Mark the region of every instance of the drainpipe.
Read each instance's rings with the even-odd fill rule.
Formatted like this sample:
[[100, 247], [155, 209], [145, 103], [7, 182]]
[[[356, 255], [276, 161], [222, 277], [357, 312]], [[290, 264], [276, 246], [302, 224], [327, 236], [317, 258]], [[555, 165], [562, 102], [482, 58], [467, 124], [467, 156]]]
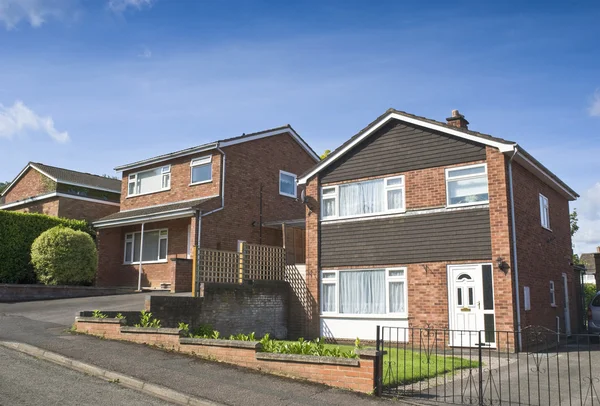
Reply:
[[513, 188], [512, 166], [512, 162], [518, 151], [518, 146], [515, 145], [514, 153], [509, 160], [508, 164], [509, 184], [509, 188], [511, 207], [511, 228], [513, 255], [513, 265], [515, 290], [517, 327], [517, 339], [519, 352], [522, 351], [521, 321], [520, 306], [520, 297], [518, 269], [517, 246], [516, 238], [514, 197]]
[[144, 230], [145, 223], [142, 223], [141, 228], [140, 249], [139, 267], [138, 284], [138, 291], [141, 291], [141, 283], [143, 270], [142, 269], [143, 248]]
[[222, 160], [221, 165], [222, 169], [221, 184], [221, 207], [203, 214], [202, 213], [202, 217], [203, 217], [218, 211], [223, 210], [225, 201], [225, 181], [226, 159], [226, 155], [224, 151], [218, 146], [217, 145], [217, 149], [222, 155]]

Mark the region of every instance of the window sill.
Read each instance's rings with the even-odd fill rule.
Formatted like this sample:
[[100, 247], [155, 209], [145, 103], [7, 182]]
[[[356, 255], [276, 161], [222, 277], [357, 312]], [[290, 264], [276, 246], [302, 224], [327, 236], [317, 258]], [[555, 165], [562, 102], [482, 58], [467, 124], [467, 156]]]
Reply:
[[385, 216], [389, 215], [402, 214], [406, 213], [406, 210], [395, 210], [391, 211], [387, 211], [383, 212], [364, 215], [343, 216], [329, 217], [323, 218], [320, 220], [324, 222], [328, 221], [339, 220], [354, 219], [358, 219], [365, 218], [365, 219]]
[[291, 198], [296, 199], [297, 197], [298, 196], [294, 195], [284, 193], [283, 194], [280, 190], [279, 195], [282, 196]]
[[166, 189], [163, 189], [156, 191], [144, 193], [132, 195], [129, 195], [126, 197], [127, 199], [132, 198], [154, 194], [164, 192], [169, 191], [172, 189], [170, 188]]
[[193, 186], [205, 184], [210, 183], [212, 183], [212, 179], [209, 180], [198, 182], [191, 183], [187, 186]]
[[348, 319], [389, 319], [408, 320], [408, 314], [373, 314], [369, 315], [363, 314], [349, 314], [327, 313], [321, 313], [319, 317], [325, 318]]
[[541, 225], [542, 229], [547, 230], [545, 231], [553, 232], [552, 229], [546, 227], [542, 225], [542, 227]]
[[[149, 264], [153, 264], [166, 263], [168, 262], [167, 259], [163, 259], [165, 260], [151, 261], [144, 261], [143, 260], [142, 265]], [[124, 262], [123, 265], [138, 265], [141, 263], [139, 262]]]
[[487, 201], [480, 201], [467, 203], [453, 204], [447, 204], [446, 207], [449, 208], [466, 207], [480, 205], [489, 204], [489, 200]]

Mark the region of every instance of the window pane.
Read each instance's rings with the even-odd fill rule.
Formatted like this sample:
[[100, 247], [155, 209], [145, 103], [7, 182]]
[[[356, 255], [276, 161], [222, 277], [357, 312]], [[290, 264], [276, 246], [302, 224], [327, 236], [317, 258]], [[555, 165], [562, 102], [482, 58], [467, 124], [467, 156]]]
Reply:
[[329, 195], [334, 194], [336, 193], [335, 188], [323, 188], [322, 193], [324, 195]]
[[163, 238], [161, 238], [159, 244], [159, 259], [166, 259], [167, 255], [167, 239]]
[[462, 306], [463, 301], [462, 300], [462, 288], [457, 288], [457, 304], [458, 306]]
[[171, 187], [170, 186], [170, 174], [168, 173], [162, 175], [162, 187], [163, 189]]
[[403, 277], [404, 275], [404, 270], [390, 270], [389, 272], [389, 276], [392, 277]]
[[448, 173], [448, 178], [453, 178], [461, 176], [466, 176], [480, 174], [484, 174], [485, 172], [485, 167], [481, 166], [479, 167], [467, 168], [461, 169], [457, 169], [449, 170]]
[[135, 194], [135, 184], [136, 183], [132, 182], [128, 184], [128, 194], [130, 195]]
[[327, 272], [328, 273], [323, 273], [322, 278], [325, 279], [335, 279], [336, 276], [335, 273]]
[[340, 216], [348, 216], [375, 213], [383, 212], [383, 200], [384, 180], [375, 180], [373, 181], [361, 182], [342, 185], [339, 186], [340, 209]]
[[339, 313], [356, 314], [385, 314], [385, 271], [380, 271], [349, 271], [339, 272], [340, 306]]
[[159, 231], [153, 231], [149, 232], [145, 232], [144, 235], [143, 247], [143, 251], [142, 255], [143, 261], [156, 261], [158, 258], [158, 251], [159, 247], [158, 245], [159, 235]]
[[336, 202], [335, 198], [331, 198], [327, 199], [323, 199], [323, 210], [322, 217], [326, 217], [335, 216], [335, 202]]
[[483, 265], [482, 268], [483, 290], [483, 306], [484, 310], [494, 310], [494, 304], [492, 274], [492, 265]]
[[280, 173], [280, 192], [289, 195], [293, 195], [295, 196], [296, 183], [295, 182], [295, 177], [286, 174]]
[[459, 180], [448, 182], [448, 191], [450, 204], [457, 204], [479, 202], [484, 202], [488, 201], [488, 184], [486, 176], [480, 178]]
[[403, 183], [403, 178], [391, 178], [393, 179], [388, 179], [387, 178], [386, 183], [388, 187], [395, 186], [401, 186]]
[[137, 193], [148, 193], [160, 190], [162, 187], [162, 176], [159, 169], [143, 172], [137, 174]]
[[469, 302], [469, 306], [474, 306], [474, 289], [471, 287], [469, 287], [468, 290]]
[[405, 282], [391, 282], [389, 288], [389, 309], [390, 313], [404, 313], [405, 311], [404, 283]]
[[129, 241], [125, 243], [125, 262], [131, 262], [132, 260], [132, 253], [131, 251], [133, 242]]
[[402, 203], [403, 195], [403, 189], [394, 189], [396, 190], [391, 190], [387, 191], [387, 210], [399, 210], [403, 209], [403, 201]]
[[323, 284], [323, 297], [322, 301], [323, 305], [323, 312], [335, 312], [335, 301], [336, 303], [335, 295], [335, 291], [336, 285], [331, 283], [327, 284]]
[[134, 236], [134, 250], [133, 261], [135, 262], [139, 262], [140, 258], [140, 233], [135, 233]]
[[192, 183], [202, 182], [204, 181], [208, 181], [212, 179], [212, 168], [210, 164], [202, 165], [192, 167]]
[[485, 340], [485, 342], [490, 343], [496, 342], [495, 341], [495, 319], [494, 314], [485, 314], [484, 317]]

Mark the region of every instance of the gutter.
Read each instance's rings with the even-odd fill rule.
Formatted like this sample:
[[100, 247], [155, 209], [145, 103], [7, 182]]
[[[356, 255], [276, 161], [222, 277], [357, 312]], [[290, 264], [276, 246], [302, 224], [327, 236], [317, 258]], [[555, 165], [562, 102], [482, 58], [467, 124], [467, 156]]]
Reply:
[[513, 255], [513, 264], [515, 293], [516, 305], [517, 335], [518, 348], [519, 352], [522, 351], [521, 319], [519, 278], [518, 269], [518, 259], [517, 252], [515, 211], [513, 187], [512, 162], [515, 157], [518, 153], [518, 146], [514, 145], [514, 152], [508, 162], [509, 187], [511, 218], [511, 231]]

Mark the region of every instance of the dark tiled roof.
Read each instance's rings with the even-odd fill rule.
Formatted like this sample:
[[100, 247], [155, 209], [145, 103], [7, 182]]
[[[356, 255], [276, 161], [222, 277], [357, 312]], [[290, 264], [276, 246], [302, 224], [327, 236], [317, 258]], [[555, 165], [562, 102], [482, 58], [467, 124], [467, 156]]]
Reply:
[[57, 182], [74, 183], [93, 188], [107, 189], [119, 194], [121, 191], [121, 180], [109, 178], [102, 176], [70, 170], [62, 168], [46, 165], [41, 163], [31, 162], [30, 165], [34, 166], [57, 180]]
[[168, 204], [157, 206], [146, 207], [138, 209], [129, 210], [118, 212], [97, 220], [97, 222], [131, 219], [139, 217], [150, 216], [178, 210], [193, 209], [197, 208], [204, 203], [220, 197], [214, 197], [203, 198]]
[[175, 157], [189, 153], [193, 153], [198, 150], [204, 150], [213, 149], [217, 147], [219, 143], [225, 143], [244, 139], [270, 132], [284, 130], [288, 129], [298, 136], [298, 137], [315, 156], [318, 157], [318, 155], [302, 137], [300, 137], [296, 131], [288, 123], [287, 125], [247, 134], [243, 134], [240, 136], [223, 139], [192, 147], [181, 150], [145, 159], [128, 164], [117, 166], [115, 170], [121, 170], [128, 167], [136, 166], [147, 163], [149, 164], [158, 161], [163, 161]]
[[586, 253], [581, 255], [580, 259], [585, 265], [588, 274], [594, 274], [596, 271], [594, 256], [594, 253]]

